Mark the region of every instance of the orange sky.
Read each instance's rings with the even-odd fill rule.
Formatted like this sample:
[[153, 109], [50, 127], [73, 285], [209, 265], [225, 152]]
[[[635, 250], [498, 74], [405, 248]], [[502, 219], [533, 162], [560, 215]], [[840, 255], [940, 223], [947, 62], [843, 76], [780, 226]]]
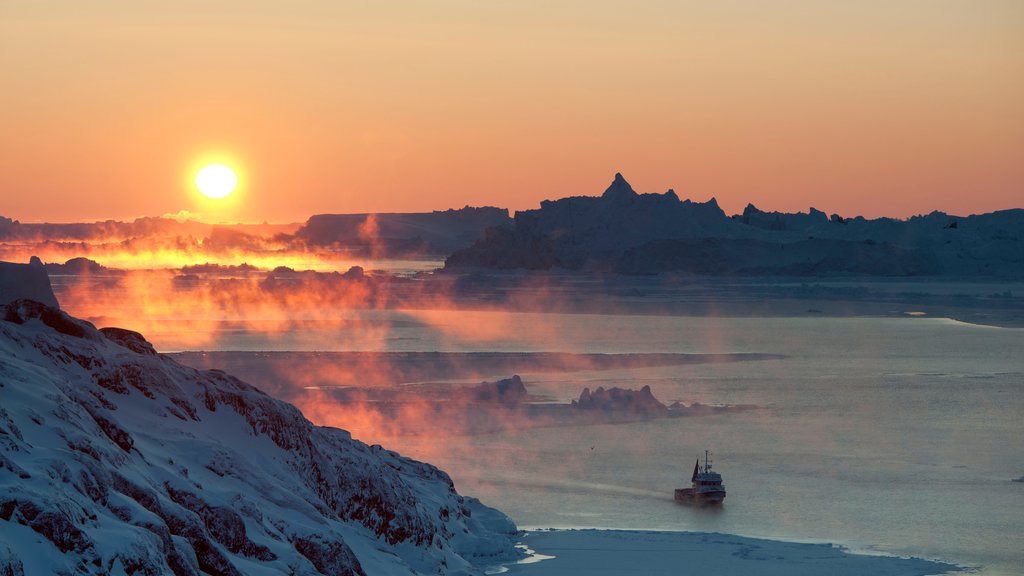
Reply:
[[[727, 212], [739, 212], [748, 201], [771, 210], [806, 210], [808, 206], [845, 214], [906, 216], [935, 209], [969, 214], [1024, 205], [1024, 1], [670, 1], [430, 2], [218, 2], [191, 0], [162, 3], [57, 0], [0, 3], [0, 215], [28, 221], [66, 221], [197, 211], [209, 220], [294, 221], [322, 212], [419, 211], [478, 204], [533, 209], [541, 199], [601, 192], [619, 170], [642, 192], [675, 188], [681, 197], [703, 200], [715, 195]], [[189, 181], [203, 158], [227, 159], [242, 172], [242, 185], [231, 203], [201, 202]]]

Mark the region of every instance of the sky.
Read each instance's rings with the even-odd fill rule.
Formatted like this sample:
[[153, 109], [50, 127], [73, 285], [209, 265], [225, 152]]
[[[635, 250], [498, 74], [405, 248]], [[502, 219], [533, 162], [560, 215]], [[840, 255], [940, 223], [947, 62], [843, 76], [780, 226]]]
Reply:
[[[468, 205], [534, 209], [542, 199], [600, 194], [619, 171], [641, 192], [675, 191], [699, 202], [715, 197], [726, 212], [735, 214], [750, 201], [762, 209], [903, 217], [938, 210], [965, 215], [1024, 205], [1024, 1], [752, 0], [438, 2], [234, 1], [129, 2], [60, 0], [0, 1], [0, 215], [27, 221], [76, 221], [195, 212], [210, 221], [302, 221], [314, 213], [425, 211]], [[204, 200], [191, 181], [206, 162], [224, 162], [239, 172], [240, 188], [224, 202]]]

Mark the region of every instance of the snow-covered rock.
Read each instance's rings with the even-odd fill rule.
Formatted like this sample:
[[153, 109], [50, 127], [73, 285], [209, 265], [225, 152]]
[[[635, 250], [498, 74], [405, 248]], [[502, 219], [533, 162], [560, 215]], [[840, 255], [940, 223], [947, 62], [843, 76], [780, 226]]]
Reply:
[[99, 330], [52, 307], [30, 300], [15, 300], [0, 310], [0, 574], [475, 574], [487, 565], [518, 556], [509, 537], [516, 528], [506, 516], [456, 492], [449, 477], [437, 468], [355, 440], [344, 430], [314, 426], [296, 409], [223, 372], [190, 369], [156, 353], [139, 333], [116, 329]]

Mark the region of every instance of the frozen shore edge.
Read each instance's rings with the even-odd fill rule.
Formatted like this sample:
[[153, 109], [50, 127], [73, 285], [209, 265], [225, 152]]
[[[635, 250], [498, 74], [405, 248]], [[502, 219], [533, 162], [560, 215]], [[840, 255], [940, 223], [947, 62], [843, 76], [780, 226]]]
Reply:
[[583, 574], [589, 576], [605, 576], [639, 573], [653, 576], [695, 573], [709, 573], [724, 576], [755, 574], [766, 576], [795, 576], [828, 574], [839, 576], [871, 574], [875, 576], [930, 576], [962, 572], [968, 568], [939, 561], [883, 555], [853, 553], [833, 544], [804, 543], [753, 538], [723, 533], [595, 529], [535, 529], [524, 531], [518, 541], [532, 553], [527, 560], [494, 568], [489, 573], [520, 574], [543, 576], [562, 574]]

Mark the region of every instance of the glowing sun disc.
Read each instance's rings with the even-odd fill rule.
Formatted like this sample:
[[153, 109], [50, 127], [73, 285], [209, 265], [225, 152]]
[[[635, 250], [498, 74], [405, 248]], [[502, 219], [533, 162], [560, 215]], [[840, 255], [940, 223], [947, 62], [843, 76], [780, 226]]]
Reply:
[[222, 164], [211, 164], [201, 169], [197, 174], [195, 180], [196, 186], [201, 193], [209, 198], [223, 198], [229, 195], [234, 190], [237, 185], [237, 178], [235, 174], [229, 167]]

